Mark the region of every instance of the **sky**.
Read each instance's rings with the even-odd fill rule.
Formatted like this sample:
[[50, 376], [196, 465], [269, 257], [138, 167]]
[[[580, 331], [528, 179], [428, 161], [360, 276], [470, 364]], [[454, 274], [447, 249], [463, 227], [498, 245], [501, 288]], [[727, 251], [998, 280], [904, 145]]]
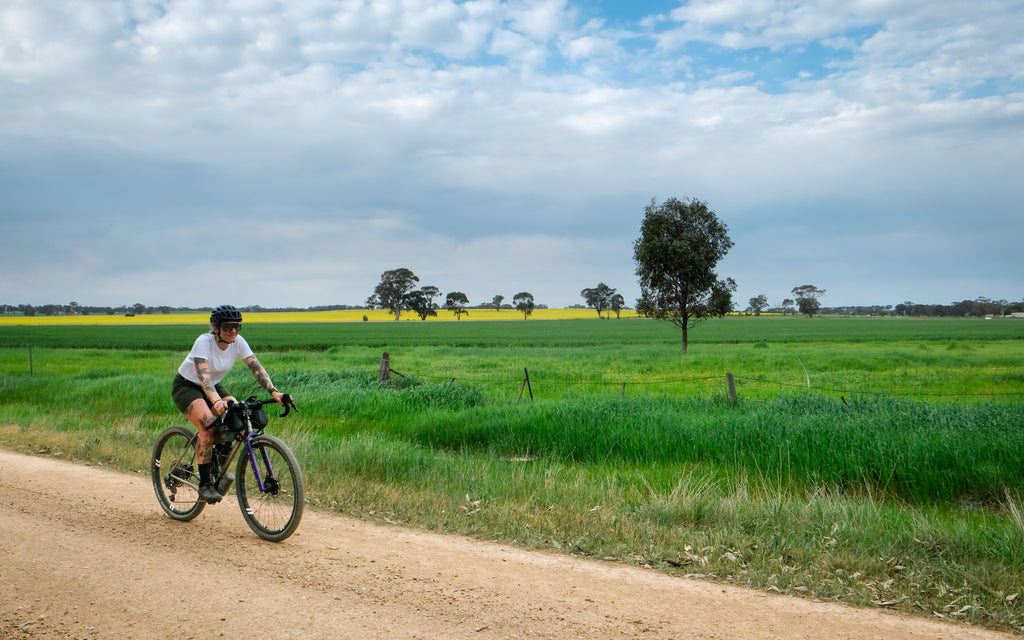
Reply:
[[824, 289], [823, 306], [950, 302], [979, 298], [1024, 300], [1024, 0], [469, 0], [0, 0], [0, 304], [33, 304], [308, 307], [364, 304], [385, 271], [404, 267], [443, 292], [463, 291], [473, 305], [525, 291], [550, 308], [585, 303], [579, 292], [605, 282], [633, 305], [640, 292], [632, 255], [646, 206], [673, 198], [705, 201], [727, 227], [734, 245], [716, 271], [737, 281], [736, 308], [763, 294], [774, 307], [804, 283]]

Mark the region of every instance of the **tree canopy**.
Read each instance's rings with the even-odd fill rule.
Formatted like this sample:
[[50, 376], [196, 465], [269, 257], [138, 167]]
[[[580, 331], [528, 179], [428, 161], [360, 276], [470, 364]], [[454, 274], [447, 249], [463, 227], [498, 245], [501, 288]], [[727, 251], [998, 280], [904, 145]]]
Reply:
[[791, 292], [795, 297], [797, 307], [802, 314], [806, 315], [810, 318], [820, 312], [821, 307], [820, 298], [827, 292], [823, 289], [820, 289], [813, 285], [807, 285], [795, 286]]
[[419, 316], [424, 321], [429, 317], [436, 317], [438, 305], [432, 300], [441, 293], [437, 287], [433, 286], [425, 286], [421, 288], [407, 293], [403, 297], [403, 307], [411, 310]]
[[749, 308], [755, 315], [759, 315], [769, 306], [767, 295], [761, 294], [757, 296], [749, 299]]
[[695, 199], [683, 201], [671, 198], [658, 207], [654, 198], [646, 208], [640, 236], [634, 243], [634, 259], [642, 296], [637, 301], [637, 314], [669, 321], [682, 329], [682, 352], [688, 349], [688, 329], [700, 319], [725, 315], [732, 308], [732, 295], [737, 285], [731, 278], [720, 279], [715, 270], [718, 263], [733, 245], [727, 227], [705, 203]]
[[420, 280], [410, 269], [400, 268], [384, 272], [372, 295], [367, 299], [366, 303], [369, 308], [379, 308], [386, 309], [395, 316], [396, 321], [400, 320], [401, 311], [405, 308], [406, 296]]
[[616, 313], [616, 317], [619, 318], [621, 310], [625, 307], [625, 302], [624, 298], [621, 294], [615, 293], [611, 298], [611, 303], [610, 307], [612, 311]]
[[461, 315], [470, 313], [465, 309], [469, 301], [467, 295], [462, 292], [450, 292], [447, 296], [445, 304], [445, 307], [449, 310], [456, 316], [457, 320], [461, 320]]
[[514, 307], [524, 315], [524, 320], [528, 318], [532, 313], [535, 307], [534, 296], [528, 292], [521, 292], [516, 294], [513, 298]]
[[586, 288], [581, 290], [580, 294], [585, 300], [588, 306], [594, 308], [601, 319], [603, 310], [610, 309], [613, 305], [613, 299], [616, 295], [616, 290], [602, 282], [593, 288]]

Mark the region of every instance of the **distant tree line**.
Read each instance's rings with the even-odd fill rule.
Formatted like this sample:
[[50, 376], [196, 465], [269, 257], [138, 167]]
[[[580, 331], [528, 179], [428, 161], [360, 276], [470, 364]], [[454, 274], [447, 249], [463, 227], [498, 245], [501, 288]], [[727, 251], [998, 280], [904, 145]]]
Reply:
[[[76, 301], [65, 305], [57, 304], [34, 305], [22, 304], [16, 305], [0, 304], [0, 315], [22, 315], [27, 317], [40, 316], [106, 315], [122, 315], [126, 316], [209, 312], [214, 308], [209, 306], [201, 307], [149, 306], [139, 303], [132, 305], [110, 306], [98, 306], [80, 305]], [[343, 305], [330, 305], [301, 308], [293, 307], [263, 307], [259, 305], [239, 307], [242, 312], [280, 312], [345, 310], [366, 308], [361, 306]]]
[[[922, 304], [907, 302], [895, 305], [875, 305], [821, 306], [816, 313], [831, 315], [860, 316], [940, 317], [998, 317], [1018, 313], [1024, 313], [1024, 300], [1016, 302], [979, 297], [973, 300], [964, 300], [946, 305], [936, 304]], [[749, 305], [742, 313], [756, 315], [767, 313], [794, 315], [799, 312], [794, 300], [786, 298], [778, 306], [770, 306], [765, 296], [761, 295], [750, 299]]]
[[947, 305], [939, 305], [917, 304], [908, 301], [897, 305], [893, 308], [893, 315], [912, 316], [970, 316], [974, 317], [1001, 316], [1013, 313], [1024, 312], [1024, 301], [1016, 302], [1010, 302], [1006, 300], [994, 300], [984, 297], [980, 297], [974, 300], [965, 300]]
[[[420, 280], [409, 268], [397, 268], [382, 273], [380, 280], [366, 302], [366, 309], [385, 309], [399, 322], [404, 311], [414, 312], [422, 320], [436, 316], [441, 306], [436, 300], [443, 294], [438, 287], [431, 285], [416, 287]], [[464, 292], [454, 291], [447, 294], [443, 307], [455, 315], [456, 319], [461, 320], [462, 315], [469, 315], [469, 300]], [[531, 293], [524, 291], [514, 295], [511, 307], [523, 314], [525, 320], [539, 307]], [[481, 305], [477, 308], [493, 308], [497, 311], [509, 307], [501, 305], [505, 296], [495, 295], [490, 304]]]
[[[946, 305], [916, 303], [908, 301], [895, 305], [820, 306], [814, 313], [826, 315], [927, 317], [996, 317], [1024, 312], [1024, 300], [1014, 302], [980, 297], [973, 300], [964, 300]], [[148, 306], [141, 303], [117, 306], [89, 306], [73, 302], [68, 304], [20, 305], [0, 304], [0, 314], [27, 316], [122, 315], [126, 316], [209, 312], [213, 307], [192, 307]], [[567, 308], [595, 308], [601, 317], [606, 317], [609, 312], [617, 314], [627, 307], [621, 296], [602, 282], [597, 287], [582, 290], [590, 293], [591, 298], [581, 292], [587, 304], [572, 304]], [[738, 313], [754, 315], [765, 313], [791, 315], [801, 313], [794, 299], [788, 298], [773, 306], [763, 294], [750, 299], [748, 306]], [[348, 305], [341, 304], [304, 307], [265, 307], [258, 305], [239, 307], [243, 312], [288, 312], [354, 310], [369, 309], [369, 305]], [[492, 301], [470, 305], [468, 300], [459, 302], [457, 294], [452, 304], [444, 306], [458, 317], [469, 314], [470, 309], [488, 309], [520, 311], [515, 304], [503, 303], [504, 296], [495, 296]], [[610, 299], [594, 292], [613, 292]], [[545, 304], [535, 303], [533, 309], [548, 308]], [[443, 307], [434, 303], [433, 308], [435, 312]], [[529, 305], [524, 301], [520, 301], [526, 309]]]

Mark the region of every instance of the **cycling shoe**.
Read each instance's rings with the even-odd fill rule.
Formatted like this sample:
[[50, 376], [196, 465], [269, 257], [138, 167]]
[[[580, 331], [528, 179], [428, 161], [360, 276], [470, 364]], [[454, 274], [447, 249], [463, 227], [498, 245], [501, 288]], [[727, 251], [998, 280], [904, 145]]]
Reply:
[[208, 483], [199, 485], [199, 491], [198, 491], [200, 499], [210, 504], [214, 504], [218, 502], [222, 499], [222, 495], [217, 490], [215, 486], [211, 483]]

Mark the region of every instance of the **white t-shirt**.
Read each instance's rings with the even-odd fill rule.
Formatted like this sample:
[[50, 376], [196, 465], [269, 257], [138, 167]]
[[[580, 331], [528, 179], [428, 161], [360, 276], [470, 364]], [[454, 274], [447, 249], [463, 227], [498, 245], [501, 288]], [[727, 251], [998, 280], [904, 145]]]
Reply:
[[191, 350], [177, 371], [186, 379], [198, 385], [201, 384], [196, 371], [195, 362], [196, 358], [205, 359], [209, 366], [210, 380], [213, 385], [219, 383], [238, 360], [243, 360], [254, 355], [252, 350], [242, 336], [238, 335], [235, 341], [224, 350], [220, 349], [217, 344], [217, 337], [212, 333], [206, 333], [197, 338]]

